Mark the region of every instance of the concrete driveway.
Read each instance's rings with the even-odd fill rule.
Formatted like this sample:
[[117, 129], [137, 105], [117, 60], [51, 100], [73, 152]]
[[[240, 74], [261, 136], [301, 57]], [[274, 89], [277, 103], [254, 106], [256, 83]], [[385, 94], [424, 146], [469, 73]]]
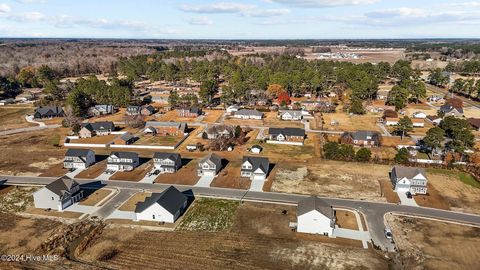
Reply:
[[97, 180], [109, 180], [109, 178], [114, 174], [109, 174], [105, 172], [104, 172], [96, 178], [94, 179]]
[[413, 196], [410, 200], [406, 195], [406, 192], [400, 191], [395, 192], [397, 193], [401, 201], [402, 206], [403, 205], [412, 206], [418, 207], [418, 205], [413, 198]]
[[87, 214], [91, 214], [97, 210], [98, 210], [98, 207], [92, 206], [81, 205], [77, 203], [73, 205], [72, 205], [65, 209], [65, 211], [75, 212], [80, 213]]
[[363, 231], [353, 230], [341, 228], [335, 228], [333, 231], [333, 237], [337, 237], [351, 239], [362, 241], [362, 244], [365, 249], [368, 249], [368, 244], [366, 243], [370, 241], [370, 235], [368, 231]]
[[69, 172], [66, 174], [65, 175], [73, 179], [76, 175], [80, 174], [81, 172], [85, 170], [86, 169], [77, 169], [71, 172]]
[[[153, 184], [155, 180], [159, 175], [157, 174], [153, 174], [150, 176], [149, 177], [147, 173], [143, 179], [138, 182], [141, 183], [148, 183]], [[157, 169], [153, 169], [150, 173], [156, 170]]]
[[124, 211], [116, 210], [105, 219], [122, 219], [131, 220], [135, 220], [136, 217], [135, 212], [131, 211]]
[[265, 181], [263, 180], [252, 180], [251, 183], [250, 189], [248, 190], [252, 191], [263, 192], [263, 188]]
[[196, 185], [194, 186], [203, 187], [210, 187], [211, 182], [214, 180], [214, 176], [202, 176], [198, 181]]

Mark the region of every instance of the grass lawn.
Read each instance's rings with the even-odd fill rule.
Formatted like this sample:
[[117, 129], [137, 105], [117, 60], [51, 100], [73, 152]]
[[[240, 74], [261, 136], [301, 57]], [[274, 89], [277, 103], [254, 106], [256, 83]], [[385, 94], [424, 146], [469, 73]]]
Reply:
[[96, 190], [86, 189], [84, 194], [88, 194], [85, 199], [78, 204], [82, 205], [89, 206], [94, 206], [102, 200], [112, 193], [112, 191], [107, 189], [102, 189]]
[[143, 135], [134, 143], [137, 145], [155, 145], [160, 146], [164, 145], [169, 146], [175, 145], [180, 141], [182, 137], [176, 136], [147, 136]]
[[25, 107], [0, 107], [0, 118], [1, 120], [0, 125], [0, 129], [4, 130], [5, 129], [13, 129], [32, 126], [36, 126], [36, 124], [28, 123], [25, 119], [25, 115], [33, 113], [33, 108]]
[[121, 206], [118, 210], [123, 211], [134, 211], [137, 203], [145, 201], [145, 199], [151, 195], [151, 193], [146, 193], [140, 192], [135, 194], [131, 197], [123, 204]]
[[239, 203], [235, 201], [202, 198], [201, 198], [193, 203], [190, 209], [183, 218], [182, 222], [177, 226], [178, 230], [191, 231], [204, 231], [215, 232], [229, 229], [233, 223], [233, 218], [238, 207]]
[[457, 171], [453, 170], [442, 169], [432, 168], [428, 168], [427, 171], [429, 173], [442, 174], [448, 176], [455, 177], [461, 181], [465, 184], [476, 188], [480, 188], [480, 182], [476, 180], [473, 176], [467, 173]]

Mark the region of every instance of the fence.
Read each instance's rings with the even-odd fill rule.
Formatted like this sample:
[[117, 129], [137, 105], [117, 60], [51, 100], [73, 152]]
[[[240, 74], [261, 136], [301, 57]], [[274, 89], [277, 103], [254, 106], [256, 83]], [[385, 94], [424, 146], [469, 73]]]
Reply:
[[285, 141], [281, 141], [267, 140], [266, 143], [275, 144], [291, 145], [302, 146], [305, 144], [302, 142], [297, 142]]

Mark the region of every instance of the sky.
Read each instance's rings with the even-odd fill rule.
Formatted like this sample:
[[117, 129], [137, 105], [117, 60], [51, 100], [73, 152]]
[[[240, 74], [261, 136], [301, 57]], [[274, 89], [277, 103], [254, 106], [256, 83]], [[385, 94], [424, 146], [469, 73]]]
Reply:
[[181, 0], [177, 1], [163, 0], [0, 0], [0, 37], [90, 38], [143, 38], [166, 39], [339, 39], [400, 38], [480, 38], [480, 1], [442, 0], [268, 0], [221, 1], [201, 0]]

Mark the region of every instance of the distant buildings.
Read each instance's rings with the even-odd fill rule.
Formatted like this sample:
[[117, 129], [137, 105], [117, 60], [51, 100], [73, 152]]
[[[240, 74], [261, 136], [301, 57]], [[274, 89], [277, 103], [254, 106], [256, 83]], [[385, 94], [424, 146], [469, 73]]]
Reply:
[[264, 117], [264, 113], [260, 112], [261, 111], [253, 110], [241, 109], [234, 113], [234, 118], [243, 119], [247, 119], [260, 120]]
[[154, 136], [179, 136], [183, 137], [184, 136], [188, 133], [187, 131], [188, 127], [186, 123], [172, 122], [160, 122], [150, 121], [145, 124], [146, 128], [144, 130], [144, 134], [146, 134]]
[[89, 114], [94, 116], [98, 116], [112, 114], [115, 112], [115, 107], [112, 105], [105, 104], [103, 105], [96, 105], [90, 108], [89, 110]]
[[210, 125], [212, 126], [208, 126], [202, 134], [202, 138], [212, 140], [220, 138], [233, 138], [235, 135], [235, 127], [227, 125]]
[[305, 130], [300, 128], [269, 128], [269, 140], [271, 141], [284, 142], [299, 142], [303, 143], [305, 138]]
[[190, 118], [195, 118], [201, 115], [202, 115], [202, 111], [200, 108], [196, 107], [192, 107], [188, 108], [178, 109], [177, 112], [179, 117]]

